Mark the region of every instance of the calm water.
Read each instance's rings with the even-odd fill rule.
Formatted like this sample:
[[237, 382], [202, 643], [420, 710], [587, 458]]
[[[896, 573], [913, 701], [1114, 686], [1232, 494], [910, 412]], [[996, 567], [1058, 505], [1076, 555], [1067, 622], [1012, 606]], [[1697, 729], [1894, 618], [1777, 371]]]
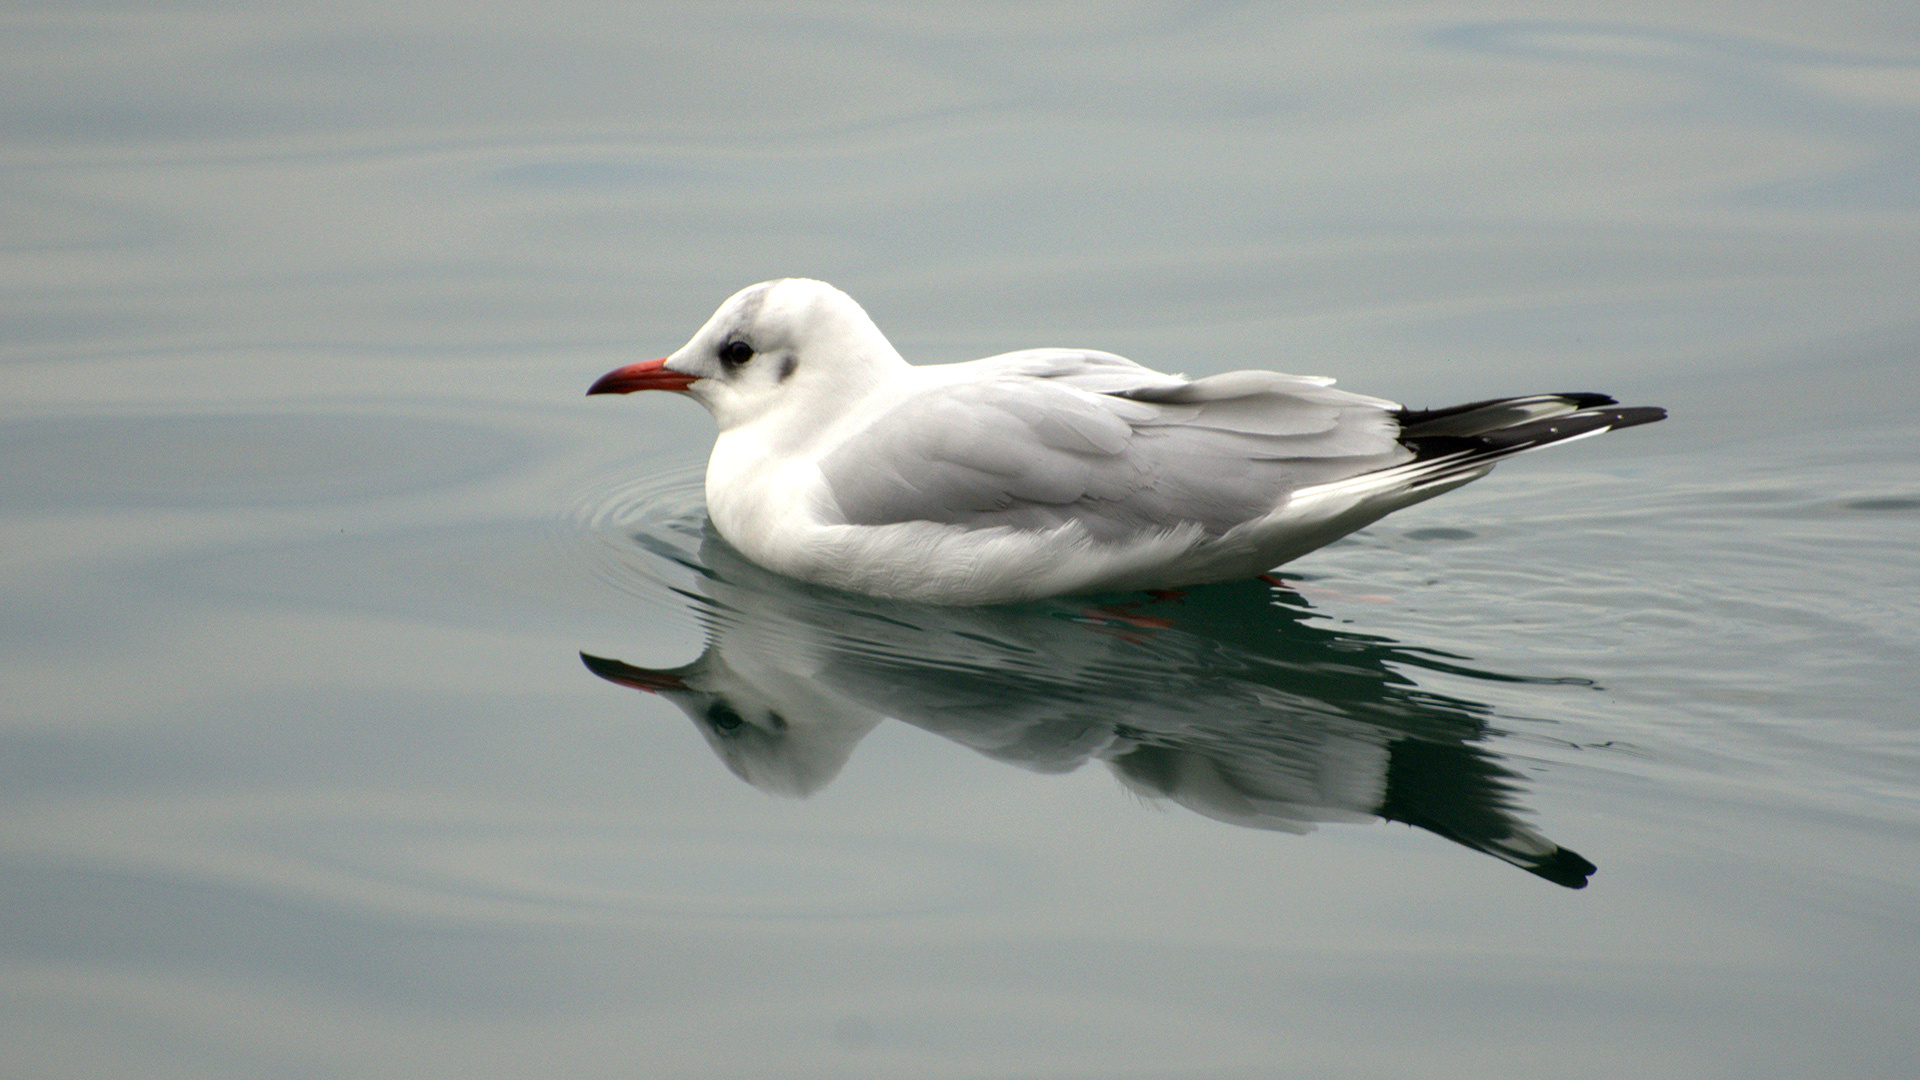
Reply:
[[[381, 10], [35, 5], [0, 16], [0, 507], [8, 571], [0, 580], [0, 1074], [27, 1077], [1893, 1077], [1920, 1074], [1920, 634], [1920, 24], [1903, 4], [1751, 5], [1123, 6], [698, 5]], [[1287, 567], [1276, 581], [962, 612], [841, 597], [758, 572], [707, 533], [698, 487], [711, 421], [687, 401], [583, 398], [603, 370], [676, 348], [734, 288], [782, 273], [825, 277], [858, 296], [911, 359], [935, 363], [1046, 343], [1107, 349], [1190, 375], [1269, 365], [1424, 406], [1534, 390], [1599, 390], [1673, 410], [1669, 421], [1529, 457]]]

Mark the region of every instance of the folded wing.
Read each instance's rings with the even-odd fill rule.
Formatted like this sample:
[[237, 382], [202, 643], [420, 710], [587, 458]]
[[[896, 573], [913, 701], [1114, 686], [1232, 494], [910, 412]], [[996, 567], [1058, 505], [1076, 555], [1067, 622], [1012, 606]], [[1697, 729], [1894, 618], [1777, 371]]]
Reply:
[[1249, 370], [1193, 380], [1158, 374], [1111, 354], [1058, 350], [1031, 350], [953, 367], [954, 378], [907, 397], [822, 462], [823, 472], [845, 522], [862, 526], [927, 521], [969, 528], [1051, 529], [1075, 522], [1099, 542], [1122, 542], [1151, 532], [1195, 527], [1211, 536], [1269, 514], [1299, 488], [1332, 482], [1410, 461], [1414, 453], [1399, 444], [1395, 403], [1334, 390], [1328, 380]]

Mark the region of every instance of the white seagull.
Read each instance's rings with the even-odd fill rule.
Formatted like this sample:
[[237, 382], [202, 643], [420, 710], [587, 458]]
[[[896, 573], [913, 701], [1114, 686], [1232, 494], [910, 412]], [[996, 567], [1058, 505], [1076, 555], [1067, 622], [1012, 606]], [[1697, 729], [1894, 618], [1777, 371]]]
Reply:
[[1424, 411], [1335, 389], [1328, 378], [1242, 370], [1196, 379], [1159, 373], [1111, 353], [1039, 348], [948, 365], [910, 366], [852, 297], [822, 281], [783, 279], [750, 286], [728, 299], [686, 345], [670, 356], [620, 367], [594, 382], [588, 394], [667, 390], [691, 395], [711, 412], [720, 428], [704, 483], [709, 513], [720, 535], [756, 563], [792, 578], [872, 595], [939, 604], [990, 604], [1081, 593], [1179, 587], [1256, 576], [1400, 509], [1475, 479], [1511, 454], [1664, 418], [1659, 407], [1619, 408], [1604, 394], [1541, 394]]

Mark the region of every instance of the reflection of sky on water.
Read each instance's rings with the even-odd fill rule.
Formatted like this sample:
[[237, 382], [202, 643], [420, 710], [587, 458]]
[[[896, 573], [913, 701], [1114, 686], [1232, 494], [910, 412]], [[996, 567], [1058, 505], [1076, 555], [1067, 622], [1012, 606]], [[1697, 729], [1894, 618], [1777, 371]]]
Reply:
[[[951, 361], [1046, 341], [1097, 346], [1198, 375], [1239, 365], [1219, 352], [1221, 326], [1288, 366], [1345, 373], [1391, 349], [1416, 367], [1567, 357], [1567, 374], [1666, 361], [1679, 341], [1717, 333], [1732, 346], [1827, 340], [1882, 321], [1916, 259], [1881, 216], [1909, 211], [1920, 97], [1914, 58], [1883, 45], [1814, 47], [1763, 34], [1681, 30], [1621, 8], [1614, 20], [1409, 21], [1353, 10], [1283, 20], [1231, 8], [1117, 11], [1097, 35], [1063, 16], [982, 26], [964, 13], [920, 8], [885, 19], [721, 7], [656, 12], [673, 30], [582, 40], [570, 29], [516, 10], [491, 10], [450, 36], [431, 13], [361, 10], [318, 25], [273, 17], [245, 34], [191, 11], [157, 16], [130, 38], [42, 22], [31, 58], [2, 72], [15, 165], [0, 181], [12, 237], [40, 260], [39, 290], [1, 297], [20, 332], [44, 342], [367, 344], [494, 351], [634, 341], [637, 326], [676, 331], [740, 283], [802, 271], [850, 288], [914, 358]], [[1799, 242], [1809, 213], [1826, 236], [1816, 249]], [[499, 102], [486, 124], [469, 121], [477, 102]], [[166, 273], [145, 264], [147, 252], [170, 252]]]
[[1802, 173], [1793, 179], [1763, 180], [1721, 194], [1726, 203], [1772, 210], [1834, 208], [1915, 209], [1912, 179], [1920, 162], [1920, 56], [1883, 48], [1830, 49], [1749, 36], [1688, 32], [1650, 25], [1515, 20], [1444, 28], [1431, 36], [1442, 47], [1511, 58], [1667, 77], [1678, 95], [1660, 125], [1698, 139], [1702, 126], [1723, 126], [1750, 141], [1756, 125], [1835, 143], [1833, 152], [1807, 157], [1781, 152], [1782, 163]]

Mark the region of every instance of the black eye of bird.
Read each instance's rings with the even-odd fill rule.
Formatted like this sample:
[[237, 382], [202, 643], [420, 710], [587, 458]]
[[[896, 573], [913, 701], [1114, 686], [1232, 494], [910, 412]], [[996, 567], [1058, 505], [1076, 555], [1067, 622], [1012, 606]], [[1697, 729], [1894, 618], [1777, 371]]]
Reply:
[[706, 718], [713, 727], [722, 732], [731, 732], [741, 727], [745, 722], [738, 712], [725, 703], [716, 701], [710, 705], [706, 711]]
[[754, 350], [746, 341], [736, 339], [727, 343], [720, 348], [718, 355], [721, 362], [728, 367], [733, 367], [746, 363], [754, 354]]

